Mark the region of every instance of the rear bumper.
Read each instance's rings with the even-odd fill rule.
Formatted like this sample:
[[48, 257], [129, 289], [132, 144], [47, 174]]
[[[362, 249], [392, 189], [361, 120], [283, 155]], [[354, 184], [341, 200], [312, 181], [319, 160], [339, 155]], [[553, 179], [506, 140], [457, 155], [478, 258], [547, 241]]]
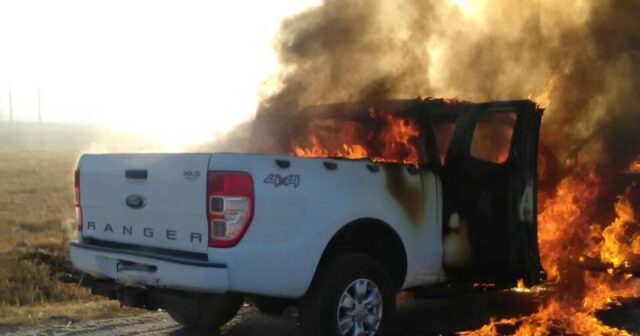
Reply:
[[109, 278], [128, 285], [163, 287], [192, 291], [216, 293], [224, 293], [229, 291], [229, 274], [226, 264], [210, 263], [206, 261], [175, 257], [138, 251], [132, 251], [93, 245], [75, 241], [70, 243], [70, 255], [72, 263], [81, 270], [99, 278]]
[[242, 300], [242, 295], [233, 293], [217, 294], [189, 292], [170, 289], [148, 288], [132, 287], [118, 284], [113, 280], [100, 280], [85, 278], [81, 285], [91, 288], [92, 294], [103, 296], [113, 300], [118, 300], [122, 305], [151, 310], [163, 309], [183, 312], [197, 315], [202, 308], [213, 307], [222, 300]]

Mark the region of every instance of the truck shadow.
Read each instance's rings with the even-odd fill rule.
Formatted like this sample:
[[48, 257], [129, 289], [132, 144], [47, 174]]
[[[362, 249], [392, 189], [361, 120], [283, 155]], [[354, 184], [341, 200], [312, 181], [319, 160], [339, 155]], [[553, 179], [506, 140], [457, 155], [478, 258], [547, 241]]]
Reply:
[[[407, 299], [401, 294], [398, 298], [397, 314], [390, 335], [405, 336], [452, 335], [459, 331], [476, 329], [489, 322], [491, 318], [499, 319], [531, 314], [538, 308], [539, 299], [530, 294], [513, 292], [497, 292], [472, 295], [465, 295], [442, 299]], [[175, 336], [192, 335], [203, 335], [247, 336], [251, 335], [274, 336], [300, 336], [304, 335], [297, 322], [297, 310], [289, 309], [283, 317], [272, 317], [261, 314], [252, 307], [242, 309], [238, 316], [233, 320], [218, 333], [212, 332], [197, 332], [183, 328], [175, 331], [171, 335]]]
[[488, 323], [493, 319], [511, 318], [531, 314], [537, 310], [540, 300], [532, 294], [507, 291], [458, 296], [439, 299], [415, 299], [404, 302], [398, 302], [397, 313], [392, 334], [400, 336], [433, 335], [451, 335], [461, 331], [477, 329]]

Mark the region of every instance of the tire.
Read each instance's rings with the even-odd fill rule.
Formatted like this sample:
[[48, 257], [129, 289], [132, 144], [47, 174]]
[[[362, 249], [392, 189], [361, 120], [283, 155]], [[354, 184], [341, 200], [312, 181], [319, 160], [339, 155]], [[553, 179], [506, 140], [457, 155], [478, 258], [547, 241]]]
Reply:
[[[316, 275], [307, 293], [302, 299], [300, 305], [300, 321], [306, 335], [321, 336], [354, 336], [358, 335], [355, 328], [365, 328], [366, 332], [360, 335], [380, 336], [385, 334], [395, 313], [395, 288], [391, 277], [382, 265], [376, 260], [364, 254], [350, 253], [337, 253], [322, 263], [316, 272]], [[347, 323], [343, 324], [342, 332], [338, 321], [341, 317]], [[363, 299], [373, 299], [374, 304], [366, 305]], [[375, 304], [377, 300], [381, 300], [381, 304]], [[347, 328], [351, 320], [351, 328]], [[380, 296], [375, 295], [376, 289]], [[354, 314], [353, 319], [349, 316]]]
[[194, 308], [188, 311], [178, 310], [168, 308], [167, 311], [173, 320], [181, 324], [186, 327], [196, 329], [207, 329], [218, 328], [231, 320], [236, 315], [245, 300], [241, 295], [233, 294], [222, 294], [203, 300], [194, 300]]
[[288, 300], [284, 299], [265, 297], [261, 296], [257, 296], [252, 298], [252, 300], [258, 310], [262, 313], [266, 315], [273, 316], [278, 316], [282, 314], [292, 303]]

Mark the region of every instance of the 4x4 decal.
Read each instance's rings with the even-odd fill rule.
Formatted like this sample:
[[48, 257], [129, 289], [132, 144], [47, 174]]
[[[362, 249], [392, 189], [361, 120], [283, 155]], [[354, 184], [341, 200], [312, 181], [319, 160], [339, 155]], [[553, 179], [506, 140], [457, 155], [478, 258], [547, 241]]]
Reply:
[[291, 186], [297, 188], [300, 184], [301, 178], [300, 180], [300, 175], [296, 174], [289, 175], [283, 176], [279, 174], [270, 174], [262, 181], [266, 184], [273, 184], [275, 188], [282, 186], [286, 187]]

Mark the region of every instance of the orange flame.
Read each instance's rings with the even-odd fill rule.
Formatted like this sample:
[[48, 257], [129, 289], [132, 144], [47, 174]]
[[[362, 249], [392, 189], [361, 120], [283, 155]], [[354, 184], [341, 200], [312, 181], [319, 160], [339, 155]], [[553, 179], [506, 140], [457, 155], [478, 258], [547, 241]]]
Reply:
[[552, 300], [546, 305], [542, 307], [535, 313], [529, 316], [516, 319], [507, 319], [496, 322], [494, 319], [488, 324], [477, 330], [473, 331], [460, 333], [460, 335], [475, 336], [485, 336], [502, 335], [501, 329], [507, 326], [515, 329], [514, 336], [562, 335], [581, 335], [626, 336], [631, 334], [622, 330], [604, 325], [592, 314], [570, 306], [556, 300]]
[[538, 237], [541, 261], [551, 281], [558, 281], [560, 274], [560, 267], [566, 266], [569, 257], [579, 257], [580, 251], [574, 251], [572, 239], [579, 235], [578, 229], [586, 225], [582, 221], [583, 215], [587, 210], [588, 205], [593, 203], [598, 195], [600, 182], [593, 165], [587, 165], [582, 172], [566, 178], [561, 181], [556, 189], [555, 194], [541, 202], [541, 212], [538, 216]]
[[[581, 334], [590, 335], [630, 335], [628, 332], [605, 325], [594, 316], [598, 310], [608, 309], [622, 297], [640, 297], [640, 281], [623, 272], [635, 263], [640, 267], [640, 230], [631, 200], [631, 187], [620, 196], [614, 206], [615, 218], [607, 227], [589, 221], [590, 215], [604, 190], [604, 182], [596, 171], [596, 165], [589, 156], [581, 154], [569, 164], [575, 168], [570, 176], [563, 178], [552, 192], [539, 194], [538, 235], [541, 261], [548, 275], [549, 283], [558, 289], [539, 308], [537, 312], [528, 316], [491, 322], [480, 329], [461, 333], [465, 335], [500, 335], [507, 326], [513, 335]], [[383, 126], [374, 130], [361, 130], [353, 123], [332, 124], [332, 131], [323, 133], [319, 128], [310, 127], [307, 138], [294, 140], [292, 146], [294, 155], [302, 157], [339, 157], [353, 159], [369, 158], [374, 161], [418, 164], [418, 153], [414, 143], [420, 133], [414, 121], [370, 108], [369, 118]], [[588, 272], [578, 269], [576, 263], [585, 263], [586, 257], [610, 266], [609, 273]], [[555, 75], [535, 101], [541, 106], [548, 106], [551, 93], [555, 84]], [[525, 288], [520, 280], [514, 291], [537, 294], [543, 290]], [[628, 167], [628, 172], [640, 174], [640, 157]], [[540, 177], [547, 175], [546, 163], [542, 159], [539, 163]], [[506, 151], [500, 155], [509, 155]]]
[[322, 142], [319, 138], [322, 132], [314, 130], [313, 124], [310, 128], [310, 135], [308, 139], [295, 139], [292, 144], [292, 155], [300, 157], [335, 157], [351, 159], [362, 159], [367, 158], [379, 162], [397, 162], [416, 165], [418, 161], [418, 153], [414, 142], [419, 134], [417, 123], [413, 120], [378, 111], [370, 107], [369, 118], [374, 121], [381, 121], [383, 126], [379, 129], [373, 129], [360, 130], [355, 124], [346, 122], [338, 124], [331, 124], [332, 128], [337, 129], [324, 136]]
[[418, 161], [418, 155], [416, 147], [410, 142], [419, 136], [419, 131], [416, 123], [408, 119], [396, 117], [390, 114], [384, 115], [385, 125], [380, 135], [380, 140], [382, 144], [381, 153], [378, 157], [371, 158], [375, 161], [392, 161], [416, 164]]
[[635, 161], [631, 163], [627, 171], [629, 173], [631, 173], [640, 174], [640, 157], [638, 157]]
[[528, 98], [536, 102], [539, 107], [544, 108], [549, 108], [551, 101], [551, 95], [555, 87], [558, 76], [557, 74], [554, 74], [547, 83], [545, 87], [539, 95], [534, 96], [530, 94]]
[[297, 146], [294, 147], [294, 154], [299, 157], [327, 157], [331, 156], [338, 157], [353, 159], [367, 158], [367, 151], [362, 145], [356, 144], [352, 145], [342, 144], [342, 146], [338, 151], [332, 152], [320, 145], [320, 143], [316, 136], [311, 136], [311, 146], [304, 148]]
[[[611, 224], [603, 230], [600, 225], [585, 222], [591, 207], [597, 200], [603, 183], [596, 173], [594, 166], [587, 157], [580, 157], [580, 169], [572, 175], [563, 179], [558, 185], [553, 195], [539, 195], [543, 201], [539, 217], [539, 240], [541, 260], [548, 273], [550, 280], [557, 288], [556, 293], [533, 314], [528, 316], [497, 321], [494, 319], [480, 329], [461, 333], [461, 335], [502, 335], [505, 329], [511, 329], [510, 335], [524, 336], [565, 334], [588, 335], [631, 335], [630, 332], [605, 325], [594, 316], [597, 311], [609, 309], [619, 303], [619, 298], [640, 296], [640, 281], [618, 271], [618, 267], [629, 266], [629, 261], [640, 258], [640, 231], [630, 199], [632, 187], [630, 187], [620, 196], [614, 206], [616, 217]], [[608, 273], [593, 273], [579, 270], [572, 264], [577, 260], [585, 262], [584, 256], [595, 258], [608, 265], [612, 265]]]
[[612, 264], [615, 269], [621, 266], [628, 266], [632, 259], [640, 260], [640, 228], [635, 220], [635, 214], [630, 201], [631, 188], [627, 188], [624, 194], [618, 197], [615, 207], [616, 218], [611, 225], [605, 228], [602, 232], [603, 241], [600, 247], [600, 260], [608, 264]]

